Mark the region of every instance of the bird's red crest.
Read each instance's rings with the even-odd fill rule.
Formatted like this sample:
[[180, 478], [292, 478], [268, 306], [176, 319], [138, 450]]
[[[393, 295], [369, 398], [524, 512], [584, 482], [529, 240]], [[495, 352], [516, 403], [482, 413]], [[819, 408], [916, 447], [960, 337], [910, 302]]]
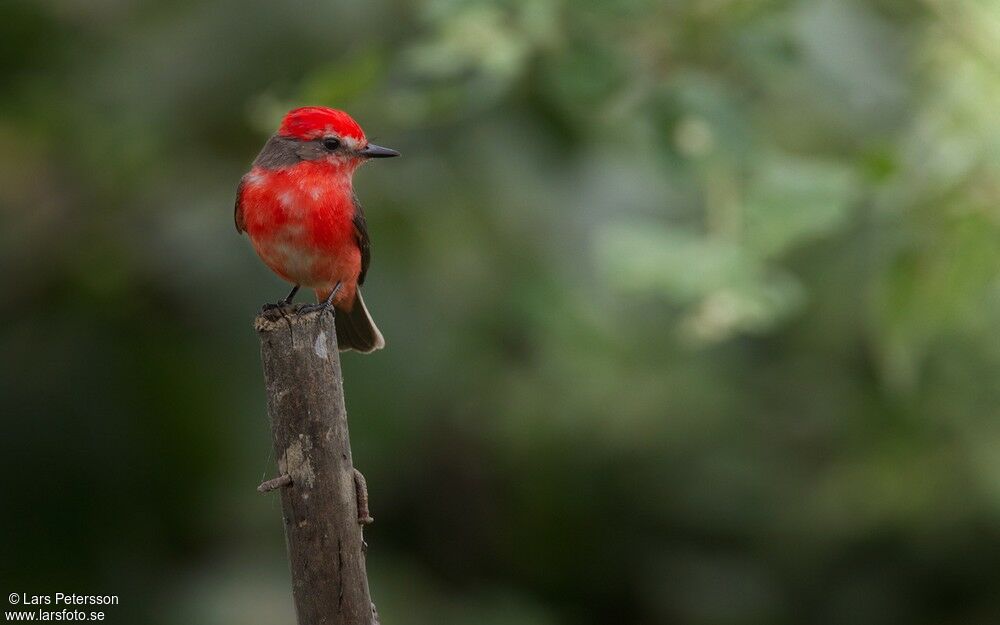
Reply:
[[295, 109], [286, 114], [278, 131], [279, 135], [292, 137], [303, 140], [312, 140], [331, 133], [344, 137], [350, 137], [361, 142], [365, 142], [365, 136], [361, 128], [353, 118], [344, 111], [323, 107], [310, 106]]

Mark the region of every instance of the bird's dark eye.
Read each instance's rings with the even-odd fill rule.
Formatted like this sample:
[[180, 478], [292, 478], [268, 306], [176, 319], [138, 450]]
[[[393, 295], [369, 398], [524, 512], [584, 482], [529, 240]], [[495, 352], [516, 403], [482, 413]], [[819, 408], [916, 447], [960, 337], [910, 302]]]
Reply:
[[335, 150], [341, 145], [341, 141], [335, 137], [327, 137], [323, 139], [323, 146], [328, 150]]

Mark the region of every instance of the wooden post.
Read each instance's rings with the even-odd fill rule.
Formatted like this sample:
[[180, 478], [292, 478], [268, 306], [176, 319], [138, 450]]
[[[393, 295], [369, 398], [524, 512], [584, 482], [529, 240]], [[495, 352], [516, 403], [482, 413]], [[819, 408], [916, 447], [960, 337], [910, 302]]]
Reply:
[[367, 497], [363, 481], [353, 468], [338, 349], [332, 314], [328, 312], [299, 312], [298, 308], [270, 309], [256, 318], [255, 327], [260, 336], [268, 405], [279, 476], [260, 485], [259, 491], [280, 490], [284, 522], [298, 625], [377, 625], [378, 621], [370, 596], [366, 572], [362, 522], [368, 522]]

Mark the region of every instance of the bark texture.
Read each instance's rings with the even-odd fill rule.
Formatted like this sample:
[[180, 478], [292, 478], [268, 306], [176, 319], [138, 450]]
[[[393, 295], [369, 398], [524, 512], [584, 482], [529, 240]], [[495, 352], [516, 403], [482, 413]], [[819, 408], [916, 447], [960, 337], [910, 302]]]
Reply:
[[369, 592], [354, 474], [337, 341], [332, 314], [328, 312], [299, 313], [297, 309], [264, 311], [254, 322], [260, 337], [268, 405], [279, 475], [288, 475], [291, 482], [274, 487], [280, 491], [298, 625], [374, 625], [377, 621]]

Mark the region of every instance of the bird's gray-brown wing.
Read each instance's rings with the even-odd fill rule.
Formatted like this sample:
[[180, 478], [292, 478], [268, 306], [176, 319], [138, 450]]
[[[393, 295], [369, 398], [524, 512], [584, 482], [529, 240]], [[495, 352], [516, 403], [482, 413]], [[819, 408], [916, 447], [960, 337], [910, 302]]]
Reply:
[[236, 229], [238, 233], [243, 233], [245, 230], [245, 225], [242, 206], [242, 197], [245, 185], [244, 181], [241, 179], [240, 183], [237, 189], [234, 212], [234, 220]]
[[358, 280], [358, 284], [363, 285], [371, 259], [371, 247], [365, 214], [361, 205], [356, 195], [353, 197], [354, 210], [353, 223], [356, 242], [361, 252], [361, 269]]

